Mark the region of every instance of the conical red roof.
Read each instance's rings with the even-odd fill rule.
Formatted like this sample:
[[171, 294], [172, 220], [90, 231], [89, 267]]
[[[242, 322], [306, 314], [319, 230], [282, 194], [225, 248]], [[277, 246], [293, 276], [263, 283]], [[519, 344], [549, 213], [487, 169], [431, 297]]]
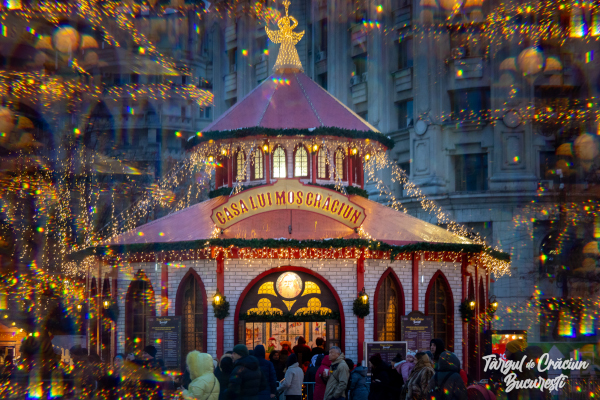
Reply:
[[211, 124], [204, 129], [205, 132], [212, 131], [225, 131], [256, 127], [279, 129], [308, 129], [320, 127], [334, 127], [351, 130], [379, 132], [374, 127], [360, 117], [303, 73], [286, 72], [274, 75], [264, 81]]

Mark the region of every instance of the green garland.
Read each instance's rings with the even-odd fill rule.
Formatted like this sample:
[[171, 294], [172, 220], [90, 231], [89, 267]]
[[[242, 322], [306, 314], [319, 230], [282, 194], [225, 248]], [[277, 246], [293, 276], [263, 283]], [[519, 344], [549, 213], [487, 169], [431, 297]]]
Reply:
[[274, 137], [272, 138], [282, 137], [299, 136], [309, 138], [319, 136], [325, 137], [330, 136], [347, 138], [352, 139], [367, 139], [374, 140], [380, 143], [390, 150], [394, 147], [394, 141], [381, 133], [372, 131], [364, 131], [352, 130], [334, 127], [319, 127], [312, 130], [306, 129], [279, 129], [256, 127], [252, 127], [229, 131], [215, 131], [203, 132], [201, 136], [195, 136], [184, 144], [187, 151], [201, 143], [213, 140], [241, 139], [254, 136], [265, 137]]
[[[357, 195], [368, 199], [368, 194], [366, 190], [357, 187], [351, 186], [344, 186], [345, 189], [348, 195]], [[208, 195], [211, 199], [216, 197], [223, 196], [229, 196], [233, 189], [228, 187], [217, 189], [210, 191]], [[340, 192], [343, 192], [337, 188], [335, 184], [318, 184], [308, 183], [308, 185], [317, 186]], [[244, 185], [240, 187], [239, 192], [257, 187], [263, 185]]]
[[226, 317], [230, 315], [229, 308], [230, 310], [230, 305], [228, 301], [226, 300], [226, 296], [221, 294], [219, 295], [223, 298], [220, 302], [220, 304], [216, 304], [214, 298], [212, 303], [214, 314], [216, 318], [222, 320], [226, 318]]
[[104, 308], [103, 311], [103, 316], [107, 318], [114, 322], [117, 322], [120, 312], [118, 304], [115, 302], [111, 302], [110, 306], [108, 308]]
[[369, 301], [365, 304], [360, 297], [354, 300], [353, 305], [353, 311], [354, 315], [361, 319], [369, 315], [370, 311], [370, 306]]
[[91, 247], [69, 255], [71, 260], [83, 259], [88, 256], [99, 255], [112, 255], [145, 252], [151, 253], [163, 251], [182, 251], [203, 249], [207, 246], [232, 247], [258, 249], [268, 248], [273, 249], [295, 249], [312, 248], [325, 249], [348, 248], [362, 248], [374, 251], [390, 251], [390, 259], [395, 259], [399, 254], [428, 251], [433, 252], [479, 253], [485, 251], [493, 257], [502, 261], [510, 261], [510, 255], [500, 251], [485, 249], [483, 245], [477, 244], [436, 243], [424, 242], [413, 244], [397, 246], [378, 241], [371, 241], [364, 239], [350, 239], [308, 240], [304, 241], [294, 240], [260, 239], [216, 239], [209, 239], [190, 241], [151, 243]]
[[293, 313], [285, 312], [287, 313], [271, 312], [250, 312], [240, 314], [239, 320], [249, 322], [321, 322], [327, 320], [340, 320], [340, 314], [336, 312], [325, 313], [321, 312], [311, 312]]
[[467, 323], [472, 319], [475, 317], [475, 310], [470, 310], [472, 309], [468, 306], [471, 301], [470, 299], [465, 299], [464, 301], [460, 303], [459, 308], [459, 309], [463, 322]]

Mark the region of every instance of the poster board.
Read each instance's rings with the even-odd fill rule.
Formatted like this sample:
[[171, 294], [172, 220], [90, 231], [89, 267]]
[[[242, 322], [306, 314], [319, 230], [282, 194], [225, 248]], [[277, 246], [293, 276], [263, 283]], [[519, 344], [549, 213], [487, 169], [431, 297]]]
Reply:
[[384, 361], [391, 365], [393, 364], [392, 360], [399, 352], [402, 356], [404, 360], [406, 356], [407, 350], [407, 341], [365, 341], [363, 346], [364, 356], [364, 360], [366, 360], [369, 375], [371, 373], [369, 363], [369, 359], [373, 354], [379, 353]]
[[401, 339], [407, 342], [407, 349], [414, 351], [425, 351], [429, 350], [433, 332], [433, 318], [418, 311], [414, 311], [405, 316], [401, 316]]
[[157, 350], [156, 359], [163, 360], [165, 368], [180, 367], [182, 362], [181, 353], [181, 316], [172, 316], [170, 317], [147, 317], [147, 331], [146, 344], [154, 346]]

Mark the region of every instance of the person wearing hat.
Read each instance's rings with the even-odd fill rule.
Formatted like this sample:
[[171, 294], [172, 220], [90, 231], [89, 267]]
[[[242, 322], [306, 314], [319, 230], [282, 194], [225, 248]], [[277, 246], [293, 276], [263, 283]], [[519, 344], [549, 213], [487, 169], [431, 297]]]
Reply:
[[225, 398], [229, 400], [259, 400], [259, 393], [268, 388], [267, 379], [261, 371], [259, 363], [255, 357], [250, 355], [247, 347], [242, 344], [238, 344], [233, 349], [232, 359], [234, 360], [234, 367], [229, 379], [229, 383]]
[[438, 364], [433, 377], [430, 381], [427, 387], [426, 392], [428, 396], [432, 396], [432, 392], [437, 391], [444, 393], [450, 393], [452, 399], [459, 400], [468, 400], [467, 388], [460, 375], [460, 361], [456, 355], [449, 351], [443, 351], [439, 357]]
[[401, 353], [397, 353], [395, 357], [392, 360], [391, 367], [389, 371], [390, 385], [390, 390], [394, 393], [393, 397], [398, 398], [405, 381], [401, 372], [400, 366], [406, 363]]
[[390, 379], [390, 366], [384, 361], [379, 353], [376, 353], [369, 358], [369, 362], [371, 370], [371, 385], [368, 400], [391, 400], [392, 398], [393, 392]]
[[401, 398], [409, 400], [423, 400], [427, 398], [427, 392], [426, 390], [428, 385], [435, 373], [433, 365], [427, 353], [428, 352], [419, 352], [415, 355], [416, 361], [415, 366], [411, 372], [408, 379], [403, 388]]

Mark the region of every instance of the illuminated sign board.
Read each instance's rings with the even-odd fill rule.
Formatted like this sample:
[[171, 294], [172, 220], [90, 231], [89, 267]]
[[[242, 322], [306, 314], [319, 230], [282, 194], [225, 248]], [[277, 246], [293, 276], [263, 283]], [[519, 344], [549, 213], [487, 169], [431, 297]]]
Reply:
[[218, 228], [225, 229], [247, 218], [266, 212], [278, 210], [302, 210], [317, 213], [335, 220], [351, 228], [357, 228], [361, 226], [366, 216], [364, 208], [350, 201], [348, 197], [335, 191], [317, 186], [302, 184], [298, 179], [279, 179], [276, 183], [249, 189], [229, 198], [227, 202], [213, 209], [211, 218]]

